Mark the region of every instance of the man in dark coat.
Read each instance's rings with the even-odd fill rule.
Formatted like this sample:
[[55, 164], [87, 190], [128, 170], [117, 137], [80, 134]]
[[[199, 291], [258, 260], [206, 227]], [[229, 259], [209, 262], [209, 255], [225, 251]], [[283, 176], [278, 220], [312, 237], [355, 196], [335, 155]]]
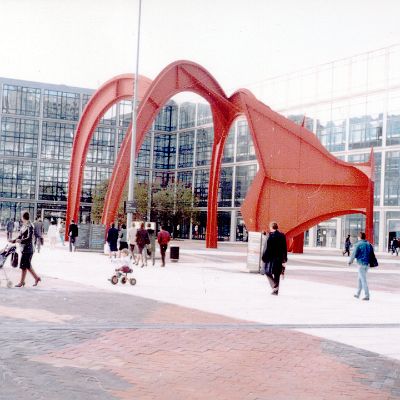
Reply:
[[7, 228], [7, 240], [11, 240], [12, 239], [12, 235], [14, 228], [14, 220], [10, 219], [7, 223], [6, 230]]
[[108, 242], [110, 249], [110, 259], [112, 256], [116, 257], [116, 254], [118, 250], [117, 245], [119, 233], [118, 229], [116, 228], [114, 223], [112, 223], [108, 231], [106, 241]]
[[280, 278], [281, 274], [284, 274], [285, 268], [285, 264], [287, 261], [287, 249], [286, 238], [284, 234], [278, 231], [278, 224], [275, 222], [271, 222], [270, 227], [270, 232], [268, 238], [265, 243], [263, 251], [262, 260], [265, 264], [265, 273], [272, 288], [273, 288], [272, 295], [278, 295]]
[[71, 252], [76, 250], [75, 243], [76, 243], [76, 239], [78, 236], [78, 226], [76, 225], [74, 220], [72, 220], [69, 226], [69, 231], [68, 236], [69, 234], [69, 251]]

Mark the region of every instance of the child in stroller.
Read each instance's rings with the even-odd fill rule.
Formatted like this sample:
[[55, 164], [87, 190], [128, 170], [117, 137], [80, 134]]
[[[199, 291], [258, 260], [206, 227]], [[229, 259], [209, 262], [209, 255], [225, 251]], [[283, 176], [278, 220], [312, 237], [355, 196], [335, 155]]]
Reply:
[[8, 288], [11, 288], [13, 285], [12, 281], [8, 278], [7, 274], [5, 269], [3, 268], [8, 257], [9, 256], [11, 255], [11, 264], [14, 268], [18, 266], [18, 255], [16, 252], [16, 246], [12, 244], [8, 244], [1, 250], [0, 251], [0, 269], [2, 269], [3, 270], [4, 278], [0, 279], [0, 283], [1, 285], [1, 281], [5, 281]]
[[115, 274], [109, 279], [112, 284], [115, 285], [117, 284], [119, 279], [122, 284], [124, 284], [129, 280], [130, 285], [136, 285], [136, 278], [128, 278], [128, 274], [131, 274], [133, 271], [131, 267], [132, 261], [130, 257], [129, 250], [127, 249], [122, 249], [120, 258], [111, 258], [111, 262], [118, 265], [118, 268], [115, 269]]

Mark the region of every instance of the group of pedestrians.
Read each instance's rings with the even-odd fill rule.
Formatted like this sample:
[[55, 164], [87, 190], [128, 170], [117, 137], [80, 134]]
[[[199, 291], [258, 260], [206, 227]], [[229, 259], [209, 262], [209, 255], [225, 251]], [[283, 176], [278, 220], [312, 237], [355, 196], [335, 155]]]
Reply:
[[[113, 222], [108, 230], [106, 240], [110, 257], [120, 257], [122, 249], [129, 249], [131, 258], [135, 264], [143, 268], [143, 267], [147, 266], [148, 260], [152, 255], [154, 258], [155, 246], [155, 232], [150, 222], [146, 224], [143, 222], [141, 223], [139, 229], [137, 229], [134, 221], [129, 229], [127, 229], [125, 224], [122, 224], [120, 229], [118, 230]], [[163, 226], [157, 236], [157, 240], [159, 244], [162, 262], [160, 266], [165, 267], [165, 257], [168, 244], [171, 239], [169, 232], [167, 232]]]
[[[280, 277], [285, 275], [285, 269], [287, 261], [287, 247], [285, 235], [278, 230], [278, 224], [271, 221], [269, 234], [263, 248], [262, 255], [263, 264], [261, 270], [262, 274], [265, 274], [272, 289], [271, 295], [277, 296], [279, 292]], [[365, 296], [361, 299], [365, 301], [371, 300], [367, 280], [367, 273], [369, 268], [378, 266], [378, 264], [373, 247], [366, 239], [366, 234], [363, 232], [359, 232], [358, 241], [355, 245], [352, 254], [350, 255], [351, 242], [349, 234], [345, 241], [345, 247], [343, 255], [347, 253], [350, 257], [348, 265], [351, 265], [356, 258], [358, 265], [358, 285], [356, 293], [354, 295], [355, 298], [359, 298], [363, 290]]]

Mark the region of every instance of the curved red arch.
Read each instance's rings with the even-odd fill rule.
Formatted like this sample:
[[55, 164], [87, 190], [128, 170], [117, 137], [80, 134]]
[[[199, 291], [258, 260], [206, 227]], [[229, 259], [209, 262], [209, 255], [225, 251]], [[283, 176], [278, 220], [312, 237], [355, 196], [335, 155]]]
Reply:
[[[79, 121], [74, 139], [71, 158], [68, 191], [67, 217], [67, 225], [73, 219], [77, 220], [78, 216], [83, 179], [83, 174], [89, 145], [99, 121], [109, 108], [116, 103], [124, 99], [130, 99], [133, 93], [134, 75], [130, 74], [124, 74], [115, 77], [106, 82], [95, 92], [86, 105]], [[139, 76], [139, 98], [143, 97], [151, 82], [151, 80], [143, 76]]]
[[[330, 215], [341, 215], [358, 210], [367, 214], [367, 236], [372, 241], [373, 185], [373, 155], [368, 163], [357, 165], [349, 164], [334, 157], [325, 149], [313, 133], [287, 119], [256, 99], [252, 93], [244, 89], [239, 89], [229, 99], [211, 74], [198, 64], [187, 61], [176, 61], [165, 68], [149, 86], [142, 100], [138, 111], [136, 153], [140, 148], [146, 133], [160, 108], [174, 95], [183, 91], [191, 91], [204, 97], [210, 104], [214, 123], [214, 140], [210, 172], [206, 241], [207, 247], [217, 247], [217, 201], [220, 171], [224, 145], [232, 122], [240, 113], [246, 116], [255, 147], [259, 168], [257, 175], [247, 194], [241, 209], [248, 230], [258, 231], [265, 228], [272, 219], [278, 220], [282, 230], [287, 232], [289, 240], [297, 236], [313, 221], [314, 225]], [[114, 219], [129, 169], [129, 153], [131, 134], [129, 130], [122, 144], [109, 186], [103, 216], [103, 223], [107, 224]], [[72, 205], [77, 216], [79, 204], [80, 187], [76, 188], [76, 183], [70, 183], [75, 189], [69, 193], [76, 203]], [[71, 160], [71, 166], [76, 164], [75, 160]], [[342, 214], [335, 214], [339, 209]]]

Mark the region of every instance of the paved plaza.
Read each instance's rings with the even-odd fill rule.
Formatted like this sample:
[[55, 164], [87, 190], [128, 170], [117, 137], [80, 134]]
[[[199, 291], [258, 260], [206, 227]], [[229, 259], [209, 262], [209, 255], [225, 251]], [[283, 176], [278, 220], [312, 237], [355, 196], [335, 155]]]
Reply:
[[[180, 261], [160, 269], [158, 259], [154, 267], [135, 268], [136, 286], [111, 285], [108, 280], [114, 268], [103, 254], [80, 252], [70, 253], [59, 244], [53, 251], [46, 246], [41, 253], [34, 255], [33, 264], [44, 280], [34, 289], [29, 277], [25, 289], [0, 287], [0, 400], [51, 399], [239, 399], [305, 400], [312, 399], [400, 399], [400, 317], [399, 313], [400, 275], [400, 258], [380, 255], [380, 268], [369, 272], [371, 302], [364, 302], [353, 298], [356, 281], [356, 267], [346, 267], [346, 258], [337, 253], [325, 251], [309, 251], [303, 255], [291, 255], [279, 297], [271, 296], [264, 276], [247, 273], [245, 265], [246, 249], [243, 245], [224, 244], [217, 250], [205, 250], [204, 243], [188, 242], [173, 242], [181, 247]], [[18, 283], [19, 271], [6, 266], [14, 283]], [[1, 235], [0, 244], [6, 242]]]

